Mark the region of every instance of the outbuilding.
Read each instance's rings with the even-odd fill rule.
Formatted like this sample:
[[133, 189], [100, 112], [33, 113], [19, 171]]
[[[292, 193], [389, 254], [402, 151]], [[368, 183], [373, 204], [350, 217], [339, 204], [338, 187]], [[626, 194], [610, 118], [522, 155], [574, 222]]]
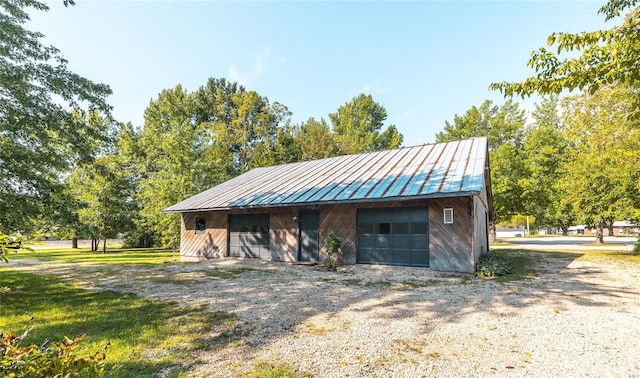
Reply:
[[250, 171], [165, 209], [167, 213], [181, 213], [181, 259], [193, 261], [228, 257], [257, 258], [275, 261], [318, 261], [327, 234], [332, 232], [343, 239], [339, 264], [380, 264], [425, 267], [441, 271], [474, 272], [480, 255], [488, 250], [488, 223], [493, 212], [487, 141], [485, 137], [465, 140], [424, 145], [259, 168]]

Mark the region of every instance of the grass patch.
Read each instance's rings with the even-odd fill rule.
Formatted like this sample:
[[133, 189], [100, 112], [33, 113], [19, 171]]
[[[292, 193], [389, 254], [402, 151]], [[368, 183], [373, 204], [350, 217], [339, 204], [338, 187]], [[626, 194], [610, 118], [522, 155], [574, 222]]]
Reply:
[[592, 262], [609, 261], [619, 261], [635, 263], [640, 263], [640, 255], [635, 254], [633, 251], [607, 250], [589, 250], [587, 251], [579, 251], [583, 255], [576, 259], [579, 261], [588, 261]]
[[179, 261], [179, 253], [173, 252], [162, 249], [155, 249], [151, 248], [147, 249], [122, 249], [122, 248], [107, 250], [107, 253], [97, 252], [93, 252], [88, 249], [67, 249], [48, 249], [36, 250], [33, 252], [25, 251], [10, 255], [9, 259], [36, 259], [40, 261], [65, 261], [77, 263], [113, 264], [124, 265], [154, 265], [169, 262]]
[[578, 245], [583, 246], [585, 246], [590, 247], [588, 246], [605, 247], [625, 247], [626, 245], [622, 243], [601, 243], [592, 242], [588, 243], [582, 243]]
[[536, 272], [533, 267], [534, 261], [532, 256], [522, 255], [514, 255], [506, 253], [501, 255], [501, 257], [508, 261], [511, 266], [511, 271], [509, 274], [496, 277], [496, 281], [501, 283], [524, 280], [534, 279], [537, 277]]
[[65, 335], [73, 338], [81, 334], [87, 334], [79, 352], [89, 354], [103, 349], [106, 343], [110, 343], [107, 353], [107, 364], [110, 377], [156, 377], [160, 370], [167, 367], [188, 365], [192, 351], [212, 346], [207, 340], [203, 340], [203, 335], [212, 331], [234, 329], [237, 322], [235, 315], [222, 311], [210, 312], [207, 307], [183, 308], [174, 303], [141, 298], [133, 294], [110, 291], [93, 291], [76, 288], [56, 278], [26, 273], [7, 268], [0, 268], [0, 287], [8, 287], [12, 290], [0, 297], [0, 332], [19, 334], [31, 323], [35, 327], [24, 342], [39, 344], [46, 338], [50, 340], [61, 340]]
[[497, 240], [491, 243], [490, 242], [490, 246], [509, 246], [514, 244], [501, 239], [497, 239]]
[[291, 365], [286, 363], [279, 363], [275, 364], [267, 361], [257, 361], [254, 365], [254, 369], [244, 375], [244, 377], [261, 378], [295, 378], [314, 377], [311, 373], [305, 371], [301, 372], [297, 371], [297, 369]]

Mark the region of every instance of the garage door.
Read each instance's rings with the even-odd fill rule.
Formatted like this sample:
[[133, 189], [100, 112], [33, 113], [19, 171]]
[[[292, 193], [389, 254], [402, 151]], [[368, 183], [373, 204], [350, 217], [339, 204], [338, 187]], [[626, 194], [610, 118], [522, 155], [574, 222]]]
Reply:
[[415, 208], [359, 209], [358, 214], [358, 250], [357, 263], [429, 267], [428, 212], [426, 207]]
[[271, 259], [269, 247], [269, 214], [244, 214], [240, 215], [229, 215], [229, 255], [233, 257], [256, 258]]

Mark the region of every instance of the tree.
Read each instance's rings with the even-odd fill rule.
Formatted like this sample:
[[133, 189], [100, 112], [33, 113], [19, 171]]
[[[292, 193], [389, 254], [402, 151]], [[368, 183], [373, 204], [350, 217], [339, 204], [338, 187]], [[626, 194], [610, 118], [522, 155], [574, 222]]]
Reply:
[[564, 192], [557, 185], [560, 175], [559, 169], [566, 157], [567, 142], [561, 119], [558, 112], [559, 104], [558, 96], [554, 95], [545, 98], [537, 105], [532, 113], [535, 122], [526, 128], [524, 136], [524, 165], [526, 172], [520, 182], [523, 189], [523, 196], [526, 207], [526, 213], [534, 215], [538, 226], [551, 226], [561, 228], [566, 236], [569, 227], [575, 219], [564, 200]]
[[396, 148], [402, 143], [403, 137], [398, 131], [394, 125], [387, 127], [384, 131], [380, 132], [387, 117], [386, 109], [381, 105], [374, 101], [371, 95], [360, 94], [350, 101], [339, 107], [336, 113], [328, 114], [338, 143], [343, 154], [350, 154]]
[[285, 106], [276, 102], [271, 105], [267, 98], [234, 83], [230, 83], [223, 79], [209, 79], [206, 84], [194, 92], [188, 92], [179, 85], [172, 89], [163, 90], [156, 99], [152, 100], [146, 110], [144, 128], [132, 139], [131, 158], [136, 166], [138, 189], [135, 197], [141, 207], [135, 219], [138, 239], [152, 240], [154, 245], [175, 246], [179, 243], [180, 228], [179, 215], [173, 214], [165, 215], [160, 212], [169, 206], [256, 167], [297, 160], [296, 151], [286, 151], [285, 146], [292, 145], [289, 126], [290, 113]]
[[337, 140], [337, 136], [333, 133], [323, 117], [318, 121], [313, 118], [309, 118], [306, 122], [301, 125], [296, 136], [300, 146], [302, 155], [300, 159], [304, 161], [334, 157], [341, 154], [340, 147]]
[[509, 100], [501, 106], [495, 105], [491, 100], [487, 100], [479, 107], [472, 106], [463, 116], [454, 115], [453, 123], [445, 122], [444, 131], [436, 133], [436, 141], [441, 142], [464, 139], [475, 137], [487, 137], [491, 170], [492, 187], [494, 208], [494, 214], [490, 214], [490, 230], [491, 238], [495, 240], [495, 224], [507, 220], [512, 216], [524, 211], [523, 190], [519, 182], [524, 175], [524, 169], [522, 151], [523, 132], [525, 121], [524, 111], [519, 109], [519, 105]]
[[633, 103], [640, 94], [638, 88], [619, 86], [604, 87], [592, 94], [587, 93], [566, 98], [563, 102], [563, 114], [564, 122], [567, 126], [566, 137], [570, 144], [568, 151], [569, 157], [561, 167], [561, 179], [559, 184], [566, 196], [566, 201], [571, 204], [571, 209], [579, 221], [597, 229], [596, 242], [603, 243], [603, 229], [616, 220], [632, 218], [636, 215], [639, 203], [638, 187], [640, 178], [640, 157], [637, 152], [640, 148], [640, 123], [630, 118], [629, 114], [633, 111]]
[[95, 113], [107, 117], [110, 111], [106, 98], [111, 92], [108, 86], [94, 83], [70, 71], [58, 48], [41, 44], [42, 34], [28, 30], [24, 26], [29, 20], [27, 9], [47, 12], [48, 6], [35, 0], [5, 0], [0, 3], [0, 83], [0, 186], [0, 231], [27, 231], [37, 228], [32, 220], [49, 212], [55, 204], [54, 195], [63, 189], [59, 179], [64, 174], [78, 161], [90, 160], [94, 153], [92, 147], [94, 142], [107, 138], [106, 124], [89, 122]]
[[487, 138], [489, 150], [492, 151], [496, 150], [499, 146], [508, 142], [515, 142], [520, 143], [521, 141], [525, 119], [524, 110], [519, 110], [519, 104], [510, 100], [506, 101], [502, 106], [495, 105], [492, 100], [485, 100], [480, 107], [473, 106], [461, 116], [454, 114], [453, 124], [446, 120], [443, 132], [436, 132], [436, 141], [441, 142], [455, 140], [459, 140], [482, 136]]
[[93, 241], [92, 250], [97, 252], [99, 239], [103, 239], [103, 253], [106, 252], [106, 246], [107, 238], [112, 238], [132, 228], [132, 215], [137, 207], [133, 197], [133, 189], [130, 179], [125, 173], [122, 159], [115, 155], [98, 158], [92, 163], [79, 166], [74, 170], [68, 180], [72, 192], [77, 200], [83, 205], [78, 211], [78, 218], [87, 228]]
[[[559, 94], [566, 89], [570, 91], [576, 89], [593, 94], [601, 87], [617, 83], [622, 84], [637, 85], [640, 81], [640, 45], [638, 30], [640, 26], [640, 7], [636, 6], [638, 0], [611, 0], [597, 12], [605, 15], [605, 20], [609, 21], [619, 16], [626, 9], [633, 7], [624, 18], [622, 24], [606, 30], [577, 33], [552, 33], [546, 40], [550, 49], [555, 48], [556, 52], [542, 48], [532, 52], [527, 65], [536, 71], [536, 75], [519, 82], [512, 83], [508, 82], [490, 84], [490, 89], [499, 90], [507, 96], [518, 95], [525, 97], [534, 93], [545, 94]], [[631, 101], [631, 115], [640, 116], [640, 97]], [[559, 59], [562, 53], [568, 54], [569, 58]], [[575, 51], [580, 52], [576, 57]]]

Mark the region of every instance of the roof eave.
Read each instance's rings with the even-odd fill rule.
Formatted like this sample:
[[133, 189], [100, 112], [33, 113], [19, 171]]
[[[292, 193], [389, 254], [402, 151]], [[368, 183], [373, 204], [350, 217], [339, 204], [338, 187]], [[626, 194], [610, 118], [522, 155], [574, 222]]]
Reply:
[[481, 192], [477, 190], [450, 193], [441, 193], [441, 192], [424, 195], [412, 196], [401, 196], [366, 199], [344, 200], [325, 201], [303, 202], [284, 203], [264, 205], [230, 206], [225, 207], [205, 208], [177, 209], [168, 208], [161, 212], [167, 214], [172, 213], [187, 213], [198, 212], [223, 211], [253, 209], [266, 209], [271, 208], [294, 207], [329, 205], [368, 203], [393, 202], [400, 201], [405, 202], [407, 201], [429, 199], [448, 198], [456, 197], [477, 196]]

